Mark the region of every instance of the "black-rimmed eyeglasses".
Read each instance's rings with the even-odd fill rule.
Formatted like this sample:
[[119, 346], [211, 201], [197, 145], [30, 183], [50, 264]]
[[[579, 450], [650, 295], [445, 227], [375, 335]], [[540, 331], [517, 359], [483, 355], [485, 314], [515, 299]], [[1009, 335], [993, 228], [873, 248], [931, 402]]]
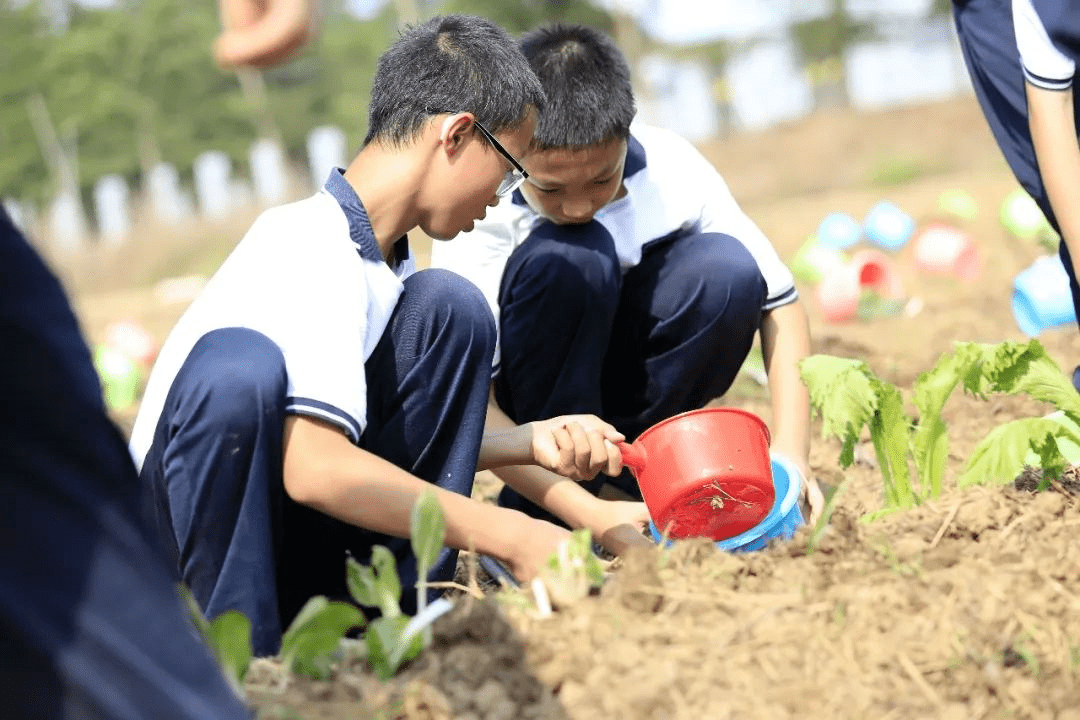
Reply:
[[495, 193], [500, 197], [506, 196], [518, 188], [529, 175], [520, 164], [498, 140], [479, 121], [474, 118], [473, 122], [480, 132], [491, 144], [512, 166], [506, 173]]

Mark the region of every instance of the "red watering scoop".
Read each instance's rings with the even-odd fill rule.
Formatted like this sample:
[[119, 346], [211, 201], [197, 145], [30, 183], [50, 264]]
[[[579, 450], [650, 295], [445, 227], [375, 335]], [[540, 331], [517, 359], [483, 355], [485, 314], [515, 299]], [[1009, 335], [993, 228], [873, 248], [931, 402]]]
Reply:
[[648, 428], [632, 444], [618, 443], [624, 465], [629, 467], [637, 480], [655, 526], [671, 538], [707, 537], [719, 541], [739, 534], [757, 525], [771, 511], [775, 498], [769, 452], [770, 435], [766, 424], [754, 414], [734, 408], [707, 408], [677, 415]]

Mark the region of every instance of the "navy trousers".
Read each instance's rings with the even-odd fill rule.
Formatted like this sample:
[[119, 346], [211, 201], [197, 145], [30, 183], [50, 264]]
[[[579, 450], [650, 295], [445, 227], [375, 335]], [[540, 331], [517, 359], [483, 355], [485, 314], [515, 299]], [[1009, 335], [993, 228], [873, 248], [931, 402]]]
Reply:
[[[632, 440], [653, 424], [684, 411], [700, 408], [728, 390], [746, 357], [761, 322], [767, 287], [755, 260], [737, 239], [723, 234], [672, 235], [647, 245], [639, 264], [622, 275], [611, 234], [596, 221], [581, 225], [541, 224], [509, 258], [499, 291], [501, 366], [495, 380], [496, 401], [518, 424], [568, 413], [594, 413], [611, 423]], [[509, 488], [503, 488], [499, 503], [548, 519], [553, 518]], [[618, 479], [600, 477], [584, 486], [596, 493], [605, 480], [640, 498], [636, 483], [627, 471]]]
[[[953, 11], [959, 40], [976, 95], [994, 137], [1017, 181], [1034, 199], [1054, 229], [1060, 234], [1060, 227], [1051, 207], [1045, 186], [1039, 171], [1029, 125], [1024, 76], [1016, 46], [1010, 0], [954, 0]], [[1067, 245], [1062, 241], [1059, 245], [1059, 255], [1069, 277], [1074, 307], [1080, 323], [1080, 289]], [[1080, 390], [1080, 367], [1073, 372], [1073, 384]], [[1078, 133], [1080, 133], [1080, 112], [1075, 112]], [[1070, 10], [1072, 20], [1079, 20], [1076, 10]], [[1059, 19], [1056, 13], [1049, 13], [1048, 20]], [[1074, 104], [1080, 96], [1074, 94]]]
[[0, 419], [0, 716], [15, 718], [203, 719], [248, 717], [248, 712], [227, 684], [187, 616], [165, 562], [165, 556], [139, 515], [137, 477], [123, 437], [107, 417], [91, 358], [62, 288], [0, 209]]
[[[252, 620], [254, 650], [259, 656], [277, 653], [283, 631], [309, 597], [319, 594], [346, 601], [346, 556], [367, 563], [374, 544], [385, 545], [395, 554], [404, 589], [402, 604], [407, 613], [414, 611], [417, 570], [408, 539], [394, 538], [349, 525], [292, 501], [283, 490], [282, 465], [287, 378], [283, 352], [265, 336], [249, 329], [229, 328], [209, 332], [195, 346], [172, 385], [142, 472], [145, 508], [172, 551], [180, 579], [188, 585], [209, 618], [234, 608]], [[494, 320], [479, 290], [459, 276], [444, 270], [426, 270], [409, 277], [384, 335], [364, 368], [368, 390], [367, 425], [359, 446], [442, 488], [468, 496], [471, 491], [484, 424], [489, 372], [495, 341]], [[452, 580], [458, 552], [445, 548], [428, 579]]]

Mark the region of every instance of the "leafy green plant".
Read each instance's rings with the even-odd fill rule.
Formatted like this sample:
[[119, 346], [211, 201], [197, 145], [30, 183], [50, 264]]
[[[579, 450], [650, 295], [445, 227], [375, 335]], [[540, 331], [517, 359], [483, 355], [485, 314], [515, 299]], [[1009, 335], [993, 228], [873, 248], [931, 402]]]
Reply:
[[[435, 494], [429, 491], [424, 493], [414, 505], [410, 517], [410, 540], [413, 553], [417, 560], [417, 572], [418, 580], [416, 585], [418, 614], [422, 613], [427, 606], [427, 579], [430, 569], [435, 565], [442, 550], [445, 538], [445, 522]], [[430, 644], [431, 636], [430, 626], [424, 628], [424, 644]]]
[[826, 503], [822, 512], [810, 534], [807, 545], [807, 554], [811, 555], [816, 551], [827, 528], [832, 515], [843, 492], [847, 487], [849, 480], [845, 479], [829, 493], [826, 494]]
[[869, 181], [872, 186], [881, 188], [901, 185], [917, 179], [927, 174], [929, 170], [927, 163], [918, 158], [907, 156], [889, 156], [880, 159], [871, 167]]
[[588, 595], [591, 590], [601, 586], [604, 580], [604, 570], [602, 562], [592, 550], [593, 546], [591, 532], [586, 529], [572, 531], [570, 538], [559, 545], [557, 552], [551, 555], [546, 563], [541, 569], [540, 578], [544, 584], [554, 606], [569, 606]]
[[426, 576], [442, 549], [445, 536], [445, 525], [441, 510], [433, 492], [423, 493], [413, 508], [410, 520], [410, 536], [412, 548], [417, 560], [417, 586], [418, 614], [412, 619], [402, 613], [400, 606], [402, 589], [393, 554], [384, 546], [373, 547], [370, 566], [364, 566], [350, 557], [347, 561], [347, 583], [350, 594], [360, 605], [379, 608], [381, 616], [370, 623], [365, 634], [368, 662], [379, 677], [386, 679], [392, 677], [403, 664], [415, 658], [431, 642], [430, 623], [450, 607], [449, 601], [428, 607]]
[[280, 654], [284, 665], [294, 673], [314, 679], [324, 679], [330, 676], [332, 661], [342, 639], [349, 630], [365, 625], [365, 618], [359, 609], [348, 603], [328, 600], [325, 596], [315, 596], [308, 600], [283, 635]]
[[[451, 607], [449, 601], [441, 600], [428, 606], [426, 577], [444, 545], [445, 525], [440, 507], [433, 493], [425, 492], [413, 508], [410, 525], [410, 537], [418, 568], [418, 615], [413, 618], [403, 615], [400, 606], [402, 589], [393, 554], [384, 546], [373, 547], [370, 567], [362, 565], [351, 558], [347, 559], [347, 584], [351, 595], [360, 605], [379, 608], [381, 616], [369, 624], [364, 639], [369, 664], [383, 680], [392, 677], [403, 663], [416, 657], [431, 641], [430, 624]], [[292, 672], [314, 679], [328, 678], [346, 632], [365, 625], [366, 619], [360, 609], [349, 603], [329, 600], [324, 596], [314, 596], [306, 603], [283, 634], [280, 655], [284, 666]], [[239, 611], [227, 611], [210, 622], [205, 618], [188, 589], [182, 586], [178, 589], [193, 620], [218, 659], [227, 678], [238, 693], [243, 694], [243, 682], [252, 657], [250, 621]]]
[[237, 611], [226, 611], [215, 618], [212, 622], [207, 620], [188, 588], [181, 585], [178, 590], [192, 620], [206, 641], [222, 668], [224, 674], [232, 687], [238, 694], [243, 695], [243, 682], [252, 659], [251, 624], [247, 617]]
[[[945, 403], [958, 384], [979, 398], [993, 392], [1025, 395], [1054, 405], [1074, 424], [1080, 421], [1080, 397], [1037, 339], [1025, 343], [1007, 341], [997, 344], [957, 343], [953, 352], [942, 356], [933, 369], [921, 374], [915, 382], [912, 400], [918, 412], [916, 419], [907, 415], [901, 390], [877, 377], [864, 361], [818, 354], [805, 359], [801, 366], [802, 377], [810, 392], [812, 408], [823, 418], [822, 434], [842, 439], [840, 463], [846, 469], [854, 460], [854, 447], [863, 429], [868, 428], [882, 474], [886, 511], [907, 508], [940, 495], [949, 447], [947, 428], [941, 416]], [[1080, 433], [1053, 418], [1021, 418], [995, 428], [976, 446], [956, 482], [960, 486], [1013, 479], [1022, 469], [1030, 452], [1035, 454], [1044, 471], [1044, 486], [1067, 465], [1058, 445], [1059, 438], [1080, 444]]]

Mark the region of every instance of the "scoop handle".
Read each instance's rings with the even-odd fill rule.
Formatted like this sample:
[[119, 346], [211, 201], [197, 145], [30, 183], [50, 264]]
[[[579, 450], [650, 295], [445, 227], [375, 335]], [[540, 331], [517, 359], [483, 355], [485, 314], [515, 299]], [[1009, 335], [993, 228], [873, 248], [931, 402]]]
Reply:
[[645, 467], [647, 460], [646, 453], [644, 449], [629, 443], [623, 442], [617, 442], [616, 447], [620, 450], [623, 464], [628, 467], [636, 474], [641, 472]]

